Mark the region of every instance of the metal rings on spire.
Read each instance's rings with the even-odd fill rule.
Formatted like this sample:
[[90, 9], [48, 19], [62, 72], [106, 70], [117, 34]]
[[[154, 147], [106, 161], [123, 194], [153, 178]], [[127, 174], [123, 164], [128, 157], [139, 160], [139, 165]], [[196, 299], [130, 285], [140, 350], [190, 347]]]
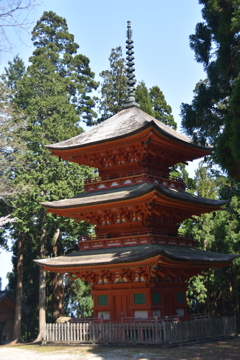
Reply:
[[128, 84], [127, 93], [127, 100], [125, 105], [124, 108], [126, 108], [134, 106], [138, 106], [140, 105], [135, 102], [135, 82], [136, 84], [135, 76], [134, 71], [135, 73], [134, 62], [134, 53], [133, 48], [134, 48], [133, 44], [132, 35], [131, 23], [129, 20], [127, 23], [127, 41], [126, 39], [127, 47], [126, 45], [127, 52], [126, 50], [127, 58], [126, 56], [127, 62], [127, 69], [126, 67], [127, 75], [127, 86]]

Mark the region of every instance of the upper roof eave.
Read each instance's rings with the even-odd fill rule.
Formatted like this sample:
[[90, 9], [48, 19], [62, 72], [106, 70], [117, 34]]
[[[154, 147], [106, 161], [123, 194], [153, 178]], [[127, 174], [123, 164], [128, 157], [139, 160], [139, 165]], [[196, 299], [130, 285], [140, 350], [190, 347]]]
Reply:
[[123, 110], [93, 128], [70, 139], [54, 144], [44, 146], [49, 150], [58, 152], [67, 151], [103, 144], [107, 142], [119, 140], [135, 135], [151, 127], [152, 127], [163, 136], [169, 139], [182, 144], [183, 145], [210, 153], [212, 151], [212, 147], [194, 144], [190, 138], [176, 131], [147, 114], [137, 107], [135, 106]]

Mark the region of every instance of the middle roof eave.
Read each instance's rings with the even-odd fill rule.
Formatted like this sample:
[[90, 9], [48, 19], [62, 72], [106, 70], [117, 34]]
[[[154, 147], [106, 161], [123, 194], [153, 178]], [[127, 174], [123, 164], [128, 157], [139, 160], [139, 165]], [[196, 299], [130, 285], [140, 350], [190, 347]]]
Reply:
[[45, 207], [51, 209], [68, 209], [86, 206], [90, 206], [133, 199], [138, 198], [147, 194], [154, 191], [158, 192], [167, 198], [187, 203], [190, 203], [217, 208], [222, 206], [228, 202], [224, 200], [215, 200], [203, 198], [186, 192], [157, 185], [148, 183], [139, 184], [131, 185], [120, 187], [94, 191], [89, 192], [85, 192], [73, 198], [50, 202], [44, 202], [40, 204]]

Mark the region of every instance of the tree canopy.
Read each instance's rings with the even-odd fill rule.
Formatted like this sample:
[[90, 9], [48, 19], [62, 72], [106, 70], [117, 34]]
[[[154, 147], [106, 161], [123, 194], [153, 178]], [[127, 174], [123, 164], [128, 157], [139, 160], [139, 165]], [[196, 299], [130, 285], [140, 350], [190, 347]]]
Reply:
[[32, 39], [35, 49], [30, 60], [34, 66], [34, 62], [38, 62], [38, 57], [44, 56], [51, 62], [54, 67], [55, 72], [64, 80], [65, 88], [69, 100], [74, 107], [77, 115], [88, 125], [94, 125], [94, 120], [97, 116], [94, 110], [95, 104], [94, 98], [91, 94], [92, 91], [97, 89], [98, 84], [94, 79], [94, 73], [91, 71], [89, 59], [84, 55], [77, 53], [79, 46], [74, 40], [74, 35], [69, 33], [66, 20], [55, 13], [51, 11], [44, 13], [33, 29], [32, 34]]
[[[204, 250], [229, 254], [234, 254], [239, 252], [240, 240], [239, 232], [240, 226], [239, 218], [240, 198], [240, 193], [236, 182], [227, 177], [222, 175], [219, 171], [213, 171], [210, 166], [206, 166], [206, 163], [200, 163], [194, 179], [194, 183], [191, 190], [194, 194], [205, 197], [215, 199], [229, 199], [229, 201], [224, 207], [222, 211], [217, 211], [193, 217], [184, 221], [181, 225], [179, 230], [181, 234], [188, 233], [192, 234], [195, 241], [195, 246]], [[234, 262], [233, 266], [206, 270], [201, 275], [191, 278], [189, 282], [188, 295], [189, 299], [193, 299], [197, 300], [197, 311], [208, 313], [215, 317], [230, 316], [237, 315], [238, 319], [240, 318], [239, 307], [240, 281], [239, 283], [239, 257]]]
[[218, 163], [233, 177], [240, 180], [240, 146], [239, 142], [240, 130], [240, 111], [239, 107], [240, 87], [239, 73], [240, 69], [239, 36], [240, 12], [239, 10], [240, 4], [239, 0], [199, 0], [199, 3], [203, 5], [202, 14], [204, 21], [196, 25], [196, 30], [195, 34], [190, 36], [190, 47], [194, 50], [197, 61], [203, 64], [207, 76], [207, 80], [199, 82], [196, 87], [192, 104], [182, 104], [181, 110], [182, 116], [182, 126], [189, 135], [193, 137], [196, 142], [204, 143], [209, 142], [214, 146], [214, 154]]

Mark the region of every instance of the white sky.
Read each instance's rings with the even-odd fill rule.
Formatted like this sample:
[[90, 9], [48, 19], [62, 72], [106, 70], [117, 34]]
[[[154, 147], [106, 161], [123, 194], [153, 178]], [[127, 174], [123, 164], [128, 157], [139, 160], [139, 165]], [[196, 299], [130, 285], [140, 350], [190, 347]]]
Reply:
[[[127, 20], [131, 21], [133, 32], [135, 59], [136, 77], [138, 81], [144, 80], [148, 88], [157, 84], [163, 92], [167, 102], [172, 108], [173, 115], [178, 124], [178, 131], [180, 131], [180, 103], [191, 103], [194, 87], [199, 80], [205, 78], [202, 66], [194, 60], [194, 53], [189, 47], [189, 35], [194, 34], [196, 24], [201, 21], [201, 7], [196, 0], [111, 0], [70, 0], [66, 1], [60, 0], [44, 0], [31, 16], [34, 25], [40, 18], [43, 12], [52, 10], [61, 16], [66, 18], [70, 32], [75, 35], [75, 40], [80, 46], [79, 52], [89, 57], [91, 69], [95, 72], [97, 80], [101, 80], [98, 74], [109, 67], [108, 58], [113, 47], [122, 46], [125, 55]], [[30, 34], [24, 34], [22, 43], [16, 36], [11, 38], [15, 47], [11, 53], [2, 53], [0, 59], [0, 71], [2, 72], [8, 61], [12, 61], [13, 57], [18, 54], [24, 60], [26, 64], [33, 51]], [[7, 283], [5, 276], [6, 272], [11, 271], [11, 255], [0, 251], [0, 275], [2, 279], [4, 288]], [[196, 165], [190, 167], [190, 173], [193, 177]]]

